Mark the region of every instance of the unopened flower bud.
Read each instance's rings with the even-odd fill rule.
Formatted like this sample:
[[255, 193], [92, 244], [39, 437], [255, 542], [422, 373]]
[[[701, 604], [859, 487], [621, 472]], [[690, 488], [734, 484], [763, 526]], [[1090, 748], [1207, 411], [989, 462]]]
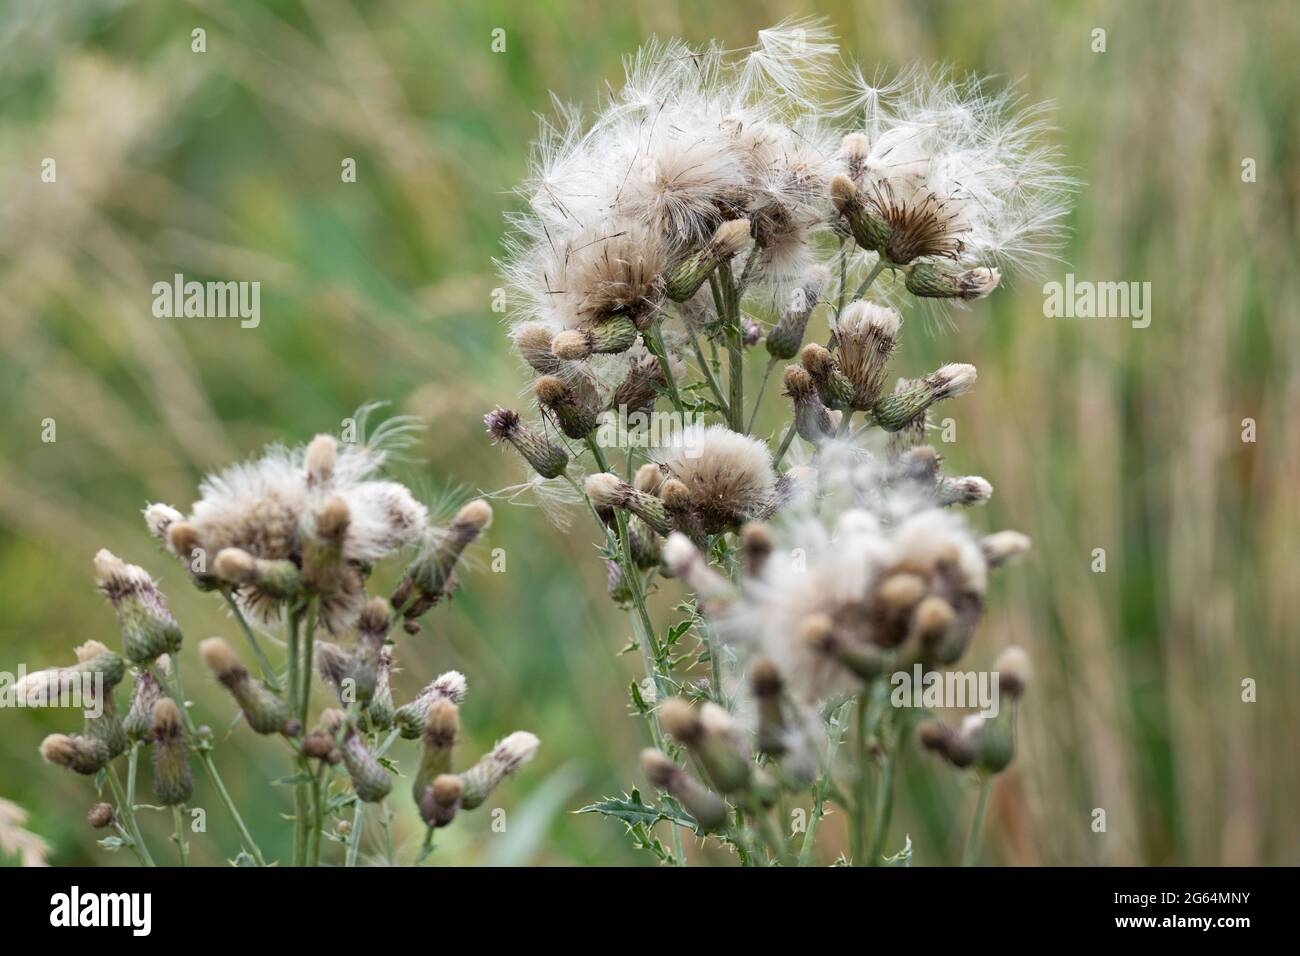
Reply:
[[146, 665], [162, 654], [174, 652], [180, 648], [182, 641], [181, 630], [152, 578], [140, 567], [128, 564], [102, 548], [95, 556], [95, 566], [99, 587], [116, 610], [126, 658], [137, 665]]
[[647, 778], [654, 787], [669, 794], [677, 800], [696, 821], [698, 830], [702, 832], [709, 832], [725, 825], [727, 818], [727, 805], [722, 799], [677, 765], [666, 754], [654, 749], [645, 749], [641, 755], [642, 768]]
[[766, 349], [773, 359], [788, 360], [797, 355], [804, 339], [809, 319], [819, 300], [825, 276], [820, 272], [806, 280], [793, 292], [791, 300], [783, 310], [778, 321], [768, 332], [766, 339]]
[[107, 803], [101, 802], [92, 806], [87, 816], [88, 821], [94, 829], [103, 829], [112, 825], [115, 818], [113, 807]]
[[288, 705], [266, 687], [264, 683], [253, 678], [242, 664], [229, 644], [221, 638], [213, 637], [200, 642], [199, 651], [202, 658], [217, 679], [234, 697], [251, 729], [260, 734], [285, 733], [291, 716]]
[[639, 333], [636, 324], [626, 316], [616, 316], [602, 321], [586, 323], [574, 329], [568, 329], [557, 334], [551, 344], [551, 350], [556, 358], [566, 361], [580, 361], [594, 354], [615, 354], [627, 351], [635, 342]]
[[534, 393], [542, 407], [547, 409], [562, 432], [571, 439], [580, 440], [589, 435], [598, 423], [597, 411], [580, 400], [575, 390], [556, 376], [542, 376], [534, 382]]
[[974, 384], [977, 374], [974, 366], [966, 364], [948, 364], [922, 379], [876, 401], [872, 408], [875, 421], [886, 431], [896, 431], [909, 423], [932, 405], [942, 400], [963, 394]]
[[689, 255], [670, 271], [666, 288], [667, 296], [678, 303], [691, 298], [722, 262], [728, 261], [745, 246], [750, 236], [750, 222], [746, 218], [725, 222], [719, 226], [711, 240], [701, 249]]
[[193, 789], [192, 777], [188, 761], [188, 750], [184, 737], [181, 712], [178, 705], [171, 698], [165, 697], [154, 704], [153, 719], [153, 790], [158, 801], [165, 806], [179, 805], [189, 800]]
[[459, 775], [463, 786], [461, 805], [462, 809], [471, 810], [479, 806], [504, 779], [533, 758], [539, 746], [539, 739], [531, 733], [519, 731], [509, 735], [501, 741], [473, 767]]
[[854, 391], [853, 385], [838, 367], [832, 354], [824, 347], [816, 343], [809, 343], [800, 351], [800, 362], [811, 378], [824, 405], [830, 408], [843, 409], [852, 407]]
[[[130, 741], [140, 741], [146, 739], [152, 732], [152, 714], [154, 705], [164, 696], [163, 690], [151, 670], [141, 669], [137, 675], [128, 712], [123, 721], [123, 725]], [[162, 657], [155, 663], [159, 668], [166, 669], [168, 658]]]
[[864, 249], [881, 253], [885, 250], [890, 236], [890, 227], [885, 221], [874, 214], [851, 179], [841, 174], [834, 177], [831, 183], [831, 197], [836, 208], [846, 221], [857, 244]]
[[498, 407], [485, 416], [485, 423], [489, 434], [494, 442], [509, 441], [542, 478], [556, 478], [566, 470], [569, 459], [566, 451], [522, 423], [517, 412]]
[[596, 473], [587, 477], [584, 488], [596, 510], [617, 508], [634, 514], [659, 535], [668, 535], [671, 529], [663, 502], [657, 497], [639, 491], [616, 476], [608, 473]]
[[981, 551], [990, 567], [997, 567], [1028, 551], [1031, 546], [1031, 539], [1019, 532], [1006, 530], [983, 537], [980, 542]]
[[398, 709], [395, 722], [403, 739], [417, 739], [424, 733], [430, 708], [439, 700], [447, 700], [454, 704], [459, 705], [464, 701], [467, 690], [466, 680], [460, 672], [450, 671], [441, 675], [422, 690], [412, 701]]
[[977, 299], [986, 296], [1000, 284], [1000, 271], [994, 268], [979, 268], [967, 270], [954, 270], [929, 262], [917, 262], [906, 270], [906, 289], [918, 297], [940, 298]]
[[459, 730], [458, 706], [445, 697], [436, 701], [429, 707], [422, 739], [422, 749], [421, 760], [413, 782], [413, 796], [417, 805], [422, 801], [425, 791], [439, 775], [450, 773], [454, 747]]
[[937, 501], [941, 506], [958, 505], [968, 506], [986, 503], [993, 495], [993, 487], [987, 480], [979, 476], [958, 477], [946, 476], [940, 479], [937, 489]]
[[427, 787], [418, 805], [421, 817], [427, 825], [435, 827], [445, 827], [453, 820], [462, 803], [464, 791], [464, 785], [460, 777], [450, 774], [444, 774], [435, 778], [431, 786]]
[[811, 443], [818, 444], [834, 435], [835, 429], [830, 413], [822, 401], [812, 378], [806, 369], [794, 365], [786, 367], [783, 378], [785, 394], [792, 401], [794, 426], [799, 437]]
[[105, 767], [110, 759], [107, 746], [100, 740], [86, 737], [55, 734], [46, 737], [41, 744], [40, 751], [42, 756], [47, 762], [61, 766], [83, 775], [93, 775]]
[[1022, 697], [1032, 674], [1031, 662], [1026, 652], [1018, 646], [1012, 646], [1005, 649], [995, 661], [994, 670], [998, 674], [999, 688], [1015, 701]]
[[[380, 802], [391, 792], [392, 782], [388, 772], [367, 746], [363, 737], [348, 722], [340, 748], [343, 762], [351, 779], [357, 799], [366, 803]], [[335, 728], [335, 736], [345, 722], [345, 714], [332, 708], [321, 715], [322, 726]]]
[[236, 586], [252, 585], [261, 593], [271, 598], [286, 599], [296, 596], [302, 589], [302, 577], [298, 567], [292, 561], [285, 559], [258, 559], [248, 552], [237, 548], [228, 548], [219, 551], [213, 564], [213, 573], [223, 581]]
[[562, 364], [552, 352], [553, 332], [543, 323], [527, 323], [516, 328], [514, 332], [515, 345], [521, 356], [537, 373], [546, 375], [555, 374], [561, 370]]

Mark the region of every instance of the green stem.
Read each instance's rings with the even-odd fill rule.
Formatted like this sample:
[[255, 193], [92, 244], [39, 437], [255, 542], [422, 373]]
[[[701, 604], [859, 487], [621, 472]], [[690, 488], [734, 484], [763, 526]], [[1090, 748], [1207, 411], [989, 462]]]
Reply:
[[761, 406], [763, 397], [772, 371], [778, 360], [773, 356], [768, 362], [756, 396], [754, 404], [746, 429], [746, 434], [751, 433], [758, 413]]
[[852, 700], [842, 706], [835, 720], [836, 732], [828, 744], [824, 767], [814, 792], [814, 805], [810, 820], [801, 845], [797, 866], [802, 867], [809, 865], [815, 841], [815, 835], [820, 821], [824, 815], [824, 809], [827, 795], [833, 784], [831, 774], [835, 758], [843, 736], [843, 722], [847, 718], [849, 709], [854, 705]]
[[853, 301], [861, 299], [871, 285], [888, 264], [881, 256], [867, 276], [855, 292], [853, 296]]
[[364, 823], [364, 804], [357, 798], [355, 805], [352, 826], [349, 832], [345, 860], [345, 867], [355, 867], [358, 856], [360, 840]]
[[961, 863], [963, 867], [973, 866], [978, 859], [980, 839], [993, 779], [992, 774], [981, 774], [981, 780], [978, 798], [964, 850]]
[[888, 832], [892, 811], [894, 785], [898, 762], [905, 738], [906, 716], [901, 712], [895, 712], [895, 721], [889, 748], [885, 756], [885, 764], [878, 786], [876, 801], [876, 812], [869, 861], [869, 865], [878, 866]]
[[708, 385], [724, 415], [728, 417], [727, 403], [720, 386], [713, 372], [712, 365], [706, 358], [700, 345], [697, 334], [690, 321], [683, 319], [693, 350], [700, 365]]
[[680, 414], [684, 413], [684, 409], [663, 341], [661, 329], [661, 319], [653, 321], [651, 325], [643, 334], [643, 340], [646, 346], [656, 358], [658, 362], [665, 381], [665, 386], [675, 410]]
[[179, 805], [172, 805], [175, 833], [174, 839], [177, 844], [180, 863], [180, 867], [188, 867], [188, 850], [184, 834], [183, 811]]
[[126, 821], [131, 841], [137, 850], [137, 854], [141, 859], [143, 864], [150, 867], [156, 866], [143, 839], [134, 810], [134, 806], [128, 801], [116, 769], [111, 762], [107, 768], [107, 778], [116, 800], [119, 805], [119, 812]]
[[869, 752], [868, 748], [869, 734], [869, 688], [858, 695], [855, 712], [856, 718], [855, 741], [856, 747], [855, 762], [857, 774], [854, 783], [855, 788], [853, 802], [854, 818], [852, 831], [851, 858], [854, 866], [862, 866], [866, 848], [868, 772]]
[[794, 437], [796, 431], [794, 423], [791, 422], [774, 458], [773, 465], [774, 470], [779, 466], [790, 446]]
[[222, 594], [239, 624], [249, 643], [258, 662], [264, 683], [275, 693], [281, 693], [281, 688], [274, 669], [242, 612], [230, 590], [222, 589]]
[[727, 313], [722, 317], [728, 355], [728, 384], [729, 388], [728, 407], [729, 426], [733, 431], [741, 432], [743, 428], [744, 385], [743, 376], [743, 334], [740, 323], [738, 292], [729, 262], [722, 262], [716, 270], [721, 288], [721, 299]]

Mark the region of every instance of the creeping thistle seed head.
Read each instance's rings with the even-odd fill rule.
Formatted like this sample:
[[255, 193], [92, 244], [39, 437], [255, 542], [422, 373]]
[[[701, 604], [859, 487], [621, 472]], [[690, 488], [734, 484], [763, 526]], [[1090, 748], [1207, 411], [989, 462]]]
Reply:
[[1014, 700], [1018, 700], [1023, 694], [1029, 682], [1032, 672], [1031, 663], [1027, 653], [1019, 646], [1012, 646], [1005, 649], [995, 661], [994, 670], [998, 675], [1000, 690], [1008, 695]]
[[713, 533], [736, 528], [745, 521], [758, 516], [770, 505], [776, 490], [771, 451], [765, 443], [717, 425], [705, 427], [697, 425], [677, 432], [667, 446], [659, 452], [657, 459], [666, 476], [682, 482], [689, 491], [691, 505], [700, 516], [706, 532]]
[[945, 506], [954, 504], [968, 506], [986, 503], [993, 494], [993, 487], [987, 480], [979, 476], [951, 477], [945, 476], [940, 480], [937, 490], [938, 504]]
[[534, 381], [534, 392], [540, 405], [548, 411], [563, 433], [570, 438], [581, 441], [597, 426], [597, 411], [583, 402], [576, 391], [559, 378], [552, 376], [544, 376]]
[[495, 443], [508, 440], [542, 478], [554, 478], [564, 473], [568, 463], [568, 455], [566, 451], [529, 427], [522, 423], [517, 412], [498, 407], [485, 416], [485, 424], [489, 435]]
[[725, 825], [727, 817], [727, 805], [722, 799], [677, 765], [663, 752], [653, 749], [645, 749], [641, 755], [642, 769], [652, 786], [673, 796], [696, 821], [698, 829], [702, 832], [709, 832]]
[[877, 400], [871, 408], [878, 424], [887, 431], [896, 431], [907, 425], [932, 405], [940, 401], [963, 394], [975, 384], [977, 373], [974, 365], [954, 363], [944, 366], [921, 379]]
[[41, 744], [40, 751], [43, 759], [50, 763], [62, 766], [82, 775], [92, 775], [97, 773], [107, 765], [110, 759], [107, 746], [101, 741], [90, 737], [55, 734], [46, 737]]
[[547, 325], [539, 322], [522, 323], [513, 330], [514, 343], [521, 356], [532, 369], [539, 374], [547, 375], [556, 374], [562, 371], [562, 365], [553, 351], [553, 341], [557, 334]]
[[202, 658], [217, 679], [234, 697], [251, 729], [260, 734], [282, 733], [289, 734], [297, 725], [297, 721], [292, 721], [288, 705], [266, 687], [264, 683], [253, 678], [242, 664], [227, 642], [220, 638], [213, 637], [200, 642], [199, 651]]
[[539, 739], [529, 732], [517, 731], [501, 741], [473, 767], [459, 775], [463, 786], [462, 809], [471, 810], [479, 806], [504, 779], [533, 758], [539, 746]]
[[838, 352], [838, 367], [852, 385], [853, 391], [849, 407], [858, 410], [870, 409], [881, 393], [890, 360], [896, 346], [901, 321], [896, 311], [862, 300], [848, 304], [834, 323], [834, 330]]
[[126, 657], [133, 663], [142, 665], [150, 663], [160, 655], [177, 651], [183, 641], [180, 628], [153, 580], [143, 568], [128, 564], [105, 549], [100, 549], [94, 560], [99, 587], [116, 611]]
[[193, 788], [192, 777], [188, 761], [188, 749], [184, 739], [181, 713], [177, 704], [169, 698], [165, 697], [155, 703], [153, 713], [153, 788], [156, 799], [165, 806], [179, 805], [189, 801]]

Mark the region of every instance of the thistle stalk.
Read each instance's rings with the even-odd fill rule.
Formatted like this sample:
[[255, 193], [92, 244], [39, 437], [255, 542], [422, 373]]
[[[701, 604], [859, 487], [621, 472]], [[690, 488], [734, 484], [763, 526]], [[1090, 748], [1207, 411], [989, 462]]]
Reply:
[[993, 774], [981, 772], [979, 794], [966, 841], [960, 866], [967, 867], [975, 865], [979, 855], [979, 848], [982, 830], [993, 779]]

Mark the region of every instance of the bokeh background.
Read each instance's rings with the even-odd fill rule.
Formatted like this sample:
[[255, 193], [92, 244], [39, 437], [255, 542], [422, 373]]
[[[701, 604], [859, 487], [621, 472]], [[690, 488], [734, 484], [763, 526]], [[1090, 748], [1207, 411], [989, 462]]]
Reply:
[[[1017, 763], [994, 788], [987, 858], [1011, 864], [1271, 864], [1300, 862], [1300, 639], [1300, 427], [1297, 213], [1300, 184], [1300, 30], [1290, 3], [806, 2], [451, 3], [443, 0], [194, 0], [183, 2], [0, 0], [0, 594], [0, 670], [59, 664], [86, 638], [115, 642], [113, 615], [94, 591], [90, 557], [103, 545], [159, 575], [189, 640], [234, 631], [215, 598], [196, 593], [145, 534], [138, 511], [149, 499], [189, 505], [198, 477], [275, 439], [305, 440], [375, 399], [430, 423], [409, 475], [434, 495], [500, 488], [520, 479], [516, 457], [487, 444], [480, 416], [523, 384], [490, 302], [503, 219], [550, 91], [591, 106], [605, 83], [620, 81], [620, 58], [653, 32], [748, 45], [757, 29], [793, 14], [827, 14], [850, 54], [871, 69], [937, 62], [1019, 81], [1029, 97], [1056, 99], [1060, 141], [1082, 181], [1061, 277], [1152, 283], [1152, 324], [1044, 318], [1041, 283], [1014, 284], [964, 315], [955, 331], [907, 336], [897, 367], [918, 370], [950, 358], [979, 365], [980, 386], [950, 408], [960, 439], [944, 449], [956, 472], [988, 475], [998, 493], [973, 519], [984, 528], [1021, 527], [1037, 541], [1032, 558], [1000, 578], [971, 660], [985, 664], [1008, 642], [1026, 645], [1037, 663]], [[485, 549], [463, 592], [400, 650], [399, 698], [450, 666], [469, 674], [466, 752], [520, 727], [542, 736], [539, 760], [504, 791], [508, 832], [493, 835], [488, 816], [466, 814], [439, 844], [438, 863], [648, 864], [613, 823], [571, 811], [634, 782], [644, 727], [626, 706], [635, 658], [619, 656], [627, 623], [609, 604], [586, 526], [559, 532], [534, 508], [499, 507], [489, 544], [506, 550], [507, 571], [492, 574]], [[129, 862], [99, 850], [85, 819], [91, 784], [39, 763], [38, 741], [79, 719], [55, 712], [0, 710], [0, 797], [25, 809], [53, 864]], [[916, 863], [955, 861], [974, 797], [968, 783], [910, 754], [894, 834], [911, 833]], [[284, 858], [290, 793], [265, 782], [284, 773], [283, 747], [235, 733], [218, 757], [265, 850]], [[262, 326], [242, 330], [234, 320], [154, 319], [150, 286], [173, 275], [262, 282]], [[199, 863], [235, 854], [235, 836], [201, 774], [195, 775], [210, 834], [192, 848]], [[217, 726], [230, 705], [190, 663], [198, 710]], [[422, 834], [401, 785], [396, 839], [411, 856]], [[147, 833], [164, 855], [170, 817], [145, 811]], [[824, 829], [828, 860], [842, 834], [835, 816]], [[42, 158], [57, 159], [57, 184], [39, 181]], [[342, 158], [356, 158], [358, 182], [341, 183]], [[207, 30], [207, 53], [190, 52], [193, 28]], [[1106, 809], [1107, 832], [1091, 831], [1093, 808]], [[1257, 681], [1257, 702], [1242, 702], [1242, 679]], [[57, 422], [57, 442], [42, 443], [42, 420]], [[493, 29], [506, 30], [506, 52], [491, 52]], [[1106, 549], [1106, 573], [1092, 572], [1094, 548]], [[1242, 182], [1243, 159], [1255, 160], [1258, 181]], [[1095, 28], [1106, 30], [1106, 53], [1092, 52]], [[1257, 441], [1242, 442], [1244, 418], [1256, 422]]]

